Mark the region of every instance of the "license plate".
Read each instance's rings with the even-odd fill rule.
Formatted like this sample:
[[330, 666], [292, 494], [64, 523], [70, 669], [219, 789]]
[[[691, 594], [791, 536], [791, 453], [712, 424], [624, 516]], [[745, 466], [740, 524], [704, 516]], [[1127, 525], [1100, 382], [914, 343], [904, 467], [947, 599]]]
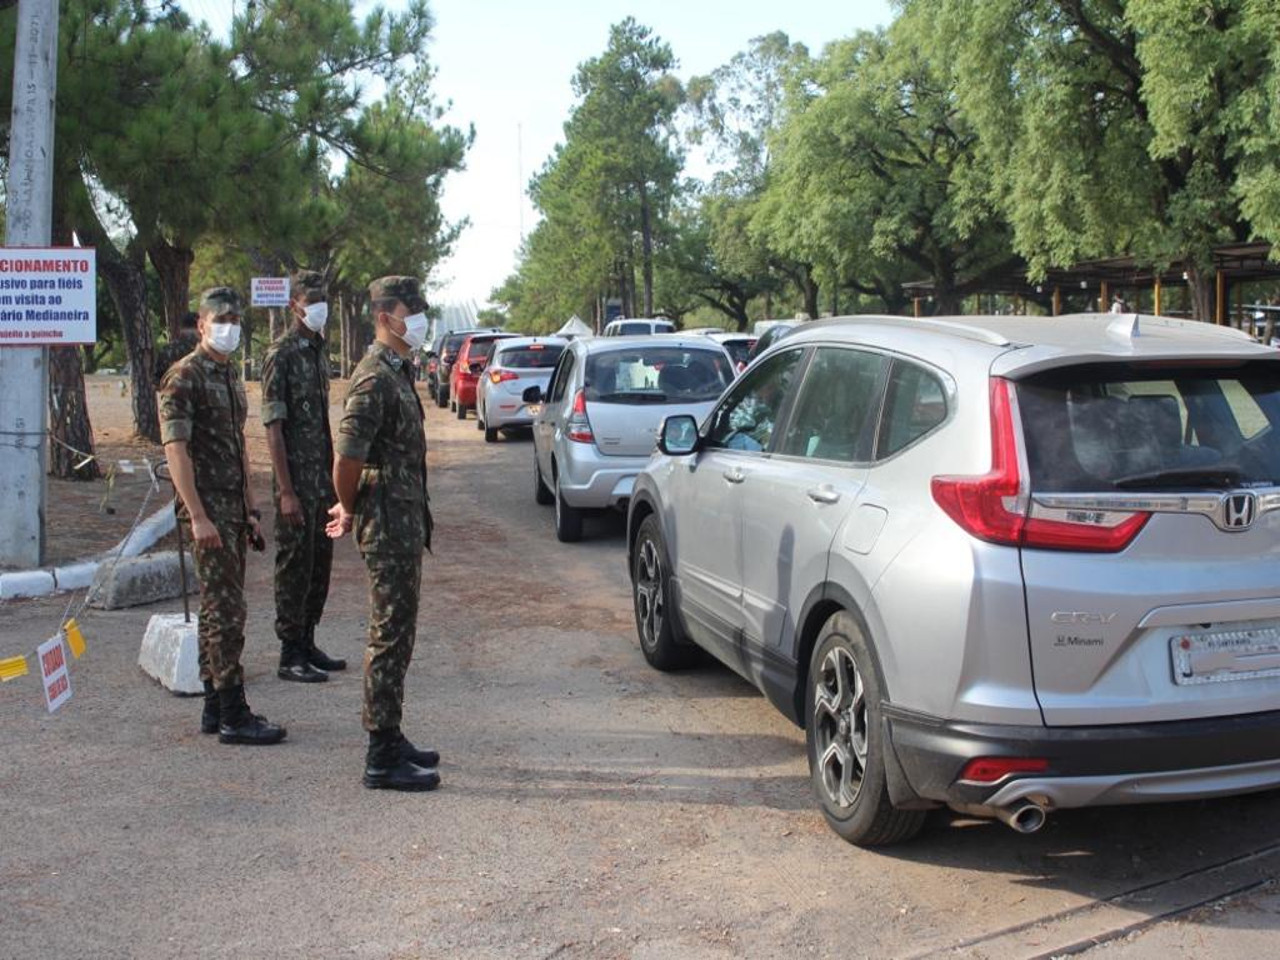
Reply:
[[1206, 634], [1187, 634], [1173, 637], [1170, 642], [1174, 679], [1176, 685], [1188, 685], [1280, 677], [1280, 632], [1275, 628], [1255, 629]]

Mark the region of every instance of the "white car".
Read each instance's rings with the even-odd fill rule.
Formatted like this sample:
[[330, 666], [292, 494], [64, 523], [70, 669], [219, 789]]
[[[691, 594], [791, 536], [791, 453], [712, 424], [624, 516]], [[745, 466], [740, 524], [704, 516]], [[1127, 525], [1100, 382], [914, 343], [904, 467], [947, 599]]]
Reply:
[[558, 337], [529, 337], [508, 339], [497, 341], [491, 360], [478, 381], [476, 408], [478, 427], [484, 431], [486, 442], [496, 442], [500, 430], [531, 426], [539, 406], [525, 402], [521, 395], [532, 386], [545, 392], [553, 370], [568, 341]]
[[655, 319], [618, 319], [610, 322], [605, 328], [602, 336], [610, 337], [672, 333], [676, 332], [675, 324], [669, 320]]

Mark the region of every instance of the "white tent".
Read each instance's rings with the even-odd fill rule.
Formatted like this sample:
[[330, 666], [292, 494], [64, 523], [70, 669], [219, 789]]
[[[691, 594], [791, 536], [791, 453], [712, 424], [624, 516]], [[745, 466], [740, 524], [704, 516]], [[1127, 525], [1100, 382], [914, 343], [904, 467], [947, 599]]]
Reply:
[[555, 335], [568, 338], [593, 336], [594, 330], [582, 320], [575, 314], [557, 331]]

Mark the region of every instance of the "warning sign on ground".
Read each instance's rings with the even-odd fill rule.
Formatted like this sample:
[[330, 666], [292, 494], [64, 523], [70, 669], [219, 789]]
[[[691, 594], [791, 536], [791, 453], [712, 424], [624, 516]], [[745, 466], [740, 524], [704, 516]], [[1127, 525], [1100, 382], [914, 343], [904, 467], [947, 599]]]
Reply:
[[72, 693], [61, 633], [40, 645], [37, 649], [37, 656], [40, 666], [48, 710], [52, 713], [70, 698]]
[[0, 345], [91, 344], [96, 342], [96, 250], [89, 248], [0, 248]]
[[254, 277], [251, 282], [251, 306], [258, 307], [281, 307], [288, 306], [289, 300], [289, 279], [285, 277]]

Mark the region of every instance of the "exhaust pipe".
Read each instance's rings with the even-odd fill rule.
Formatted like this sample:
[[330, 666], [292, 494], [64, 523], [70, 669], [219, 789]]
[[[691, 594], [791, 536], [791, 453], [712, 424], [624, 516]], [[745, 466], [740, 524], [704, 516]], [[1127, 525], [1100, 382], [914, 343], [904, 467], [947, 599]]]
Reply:
[[990, 818], [997, 819], [1015, 831], [1022, 834], [1031, 834], [1040, 830], [1045, 824], [1047, 813], [1044, 807], [1032, 801], [1024, 799], [1006, 807], [1001, 807], [973, 804], [951, 804], [951, 808], [960, 813], [981, 818]]

